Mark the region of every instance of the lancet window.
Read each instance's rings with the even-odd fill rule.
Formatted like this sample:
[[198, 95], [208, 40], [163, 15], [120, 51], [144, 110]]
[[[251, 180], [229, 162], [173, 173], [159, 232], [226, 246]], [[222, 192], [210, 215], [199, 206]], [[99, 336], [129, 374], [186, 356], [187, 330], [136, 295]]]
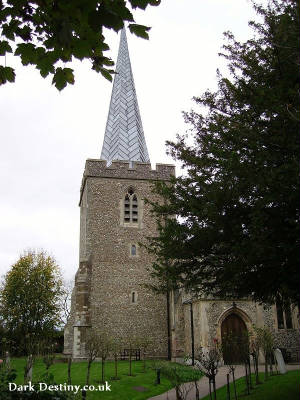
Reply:
[[131, 246], [131, 256], [136, 256], [137, 254], [137, 249], [135, 244], [134, 244], [132, 245]]
[[278, 297], [276, 301], [277, 321], [278, 325], [278, 329], [292, 329], [293, 327], [292, 319], [291, 306], [289, 302], [282, 302]]
[[137, 196], [134, 192], [134, 188], [129, 188], [124, 200], [124, 222], [127, 223], [138, 223], [138, 200]]

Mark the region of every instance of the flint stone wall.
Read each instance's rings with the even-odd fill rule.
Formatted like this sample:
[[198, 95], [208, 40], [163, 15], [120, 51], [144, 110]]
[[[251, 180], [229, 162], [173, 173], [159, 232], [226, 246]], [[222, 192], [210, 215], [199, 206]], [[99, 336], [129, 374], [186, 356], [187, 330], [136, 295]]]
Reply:
[[[151, 170], [151, 165], [146, 163], [133, 163], [131, 168], [128, 162], [117, 161], [108, 166], [105, 160], [87, 160], [81, 188], [80, 203], [81, 208], [80, 235], [80, 258], [81, 264], [88, 260], [90, 265], [89, 276], [89, 285], [85, 284], [84, 289], [79, 287], [79, 280], [75, 283], [76, 301], [75, 310], [67, 328], [73, 323], [77, 324], [76, 342], [73, 346], [79, 345], [76, 357], [85, 355], [84, 333], [82, 327], [105, 333], [111, 337], [119, 337], [126, 341], [133, 337], [148, 338], [152, 339], [153, 345], [150, 351], [152, 355], [165, 357], [167, 353], [167, 311], [166, 296], [155, 294], [143, 285], [151, 283], [149, 272], [153, 259], [141, 245], [148, 236], [156, 235], [156, 223], [150, 211], [150, 205], [145, 202], [146, 198], [152, 201], [158, 199], [152, 192], [154, 180], [169, 180], [171, 175], [175, 174], [174, 166], [159, 164], [155, 170]], [[125, 225], [122, 220], [122, 210], [124, 199], [129, 187], [133, 188], [138, 198], [139, 224]], [[137, 256], [131, 256], [130, 248], [133, 243], [137, 246]], [[88, 317], [78, 325], [75, 318], [80, 314]], [[133, 291], [136, 292], [137, 301], [132, 304], [131, 297]], [[68, 342], [65, 348], [70, 348], [72, 339], [67, 331]]]

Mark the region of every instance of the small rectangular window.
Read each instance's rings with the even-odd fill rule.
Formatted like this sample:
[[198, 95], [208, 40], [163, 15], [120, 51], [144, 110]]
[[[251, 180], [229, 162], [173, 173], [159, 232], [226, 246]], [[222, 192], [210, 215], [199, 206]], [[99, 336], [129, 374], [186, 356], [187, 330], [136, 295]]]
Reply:
[[131, 245], [131, 254], [132, 256], [136, 256], [136, 245]]

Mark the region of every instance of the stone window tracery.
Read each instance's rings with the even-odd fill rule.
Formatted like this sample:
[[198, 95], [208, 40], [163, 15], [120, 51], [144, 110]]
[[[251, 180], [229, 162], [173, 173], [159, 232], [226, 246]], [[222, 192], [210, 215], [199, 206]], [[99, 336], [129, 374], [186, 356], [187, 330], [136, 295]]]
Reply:
[[139, 213], [138, 206], [138, 199], [136, 194], [135, 193], [133, 188], [129, 188], [124, 200], [124, 222], [127, 223], [138, 223], [138, 211]]

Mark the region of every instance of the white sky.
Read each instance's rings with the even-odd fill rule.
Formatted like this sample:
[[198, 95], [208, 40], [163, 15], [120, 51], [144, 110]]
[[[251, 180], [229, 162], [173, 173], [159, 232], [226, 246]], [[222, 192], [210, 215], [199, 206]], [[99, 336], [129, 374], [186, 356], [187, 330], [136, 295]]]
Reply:
[[[71, 279], [78, 267], [79, 223], [79, 190], [86, 158], [99, 158], [101, 150], [112, 85], [101, 76], [92, 71], [88, 62], [74, 62], [76, 83], [60, 92], [51, 84], [51, 78], [43, 79], [33, 67], [23, 67], [11, 54], [7, 58], [7, 65], [16, 66], [16, 83], [0, 86], [0, 129], [1, 134], [0, 163], [0, 274], [5, 273], [25, 249], [44, 249], [55, 257], [66, 277]], [[246, 0], [163, 0], [161, 5], [136, 14], [136, 22], [151, 26], [150, 40], [146, 41], [127, 34], [129, 49], [143, 126], [152, 164], [174, 162], [165, 155], [165, 139], [175, 139], [176, 133], [184, 132], [187, 127], [183, 122], [181, 111], [190, 109], [193, 105], [191, 98], [200, 94], [206, 89], [216, 87], [216, 68], [226, 65], [217, 55], [223, 43], [222, 33], [230, 29], [239, 40], [245, 40], [252, 34], [246, 23], [255, 16], [250, 2]], [[110, 55], [116, 61], [119, 39], [117, 34], [109, 32]], [[0, 64], [4, 65], [4, 57], [0, 57]]]

